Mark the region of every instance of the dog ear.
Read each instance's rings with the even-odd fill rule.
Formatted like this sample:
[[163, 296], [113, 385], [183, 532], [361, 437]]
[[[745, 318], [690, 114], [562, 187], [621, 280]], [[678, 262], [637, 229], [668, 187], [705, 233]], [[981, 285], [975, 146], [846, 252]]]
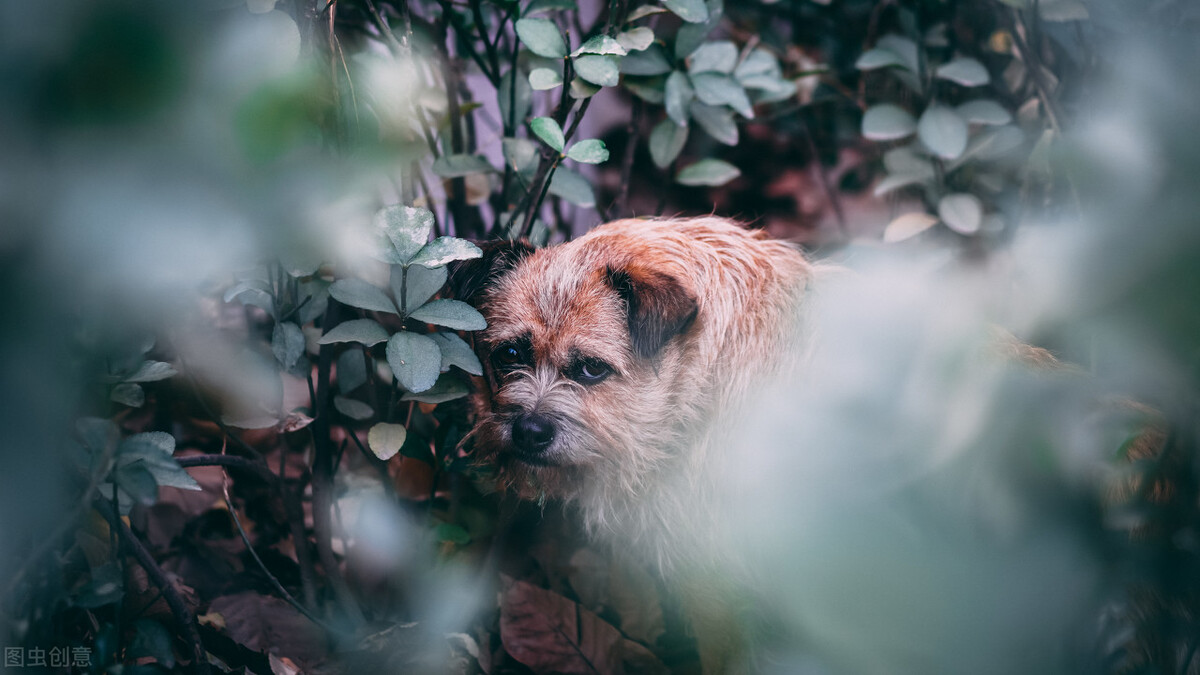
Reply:
[[665, 273], [640, 266], [631, 265], [618, 269], [610, 267], [606, 270], [608, 282], [626, 304], [628, 313], [628, 326], [634, 351], [639, 358], [650, 359], [657, 355], [670, 339], [687, 331], [694, 321], [698, 311], [697, 301], [677, 279]]
[[452, 297], [474, 305], [478, 297], [495, 279], [514, 268], [523, 259], [534, 252], [535, 248], [525, 240], [498, 239], [477, 243], [483, 253], [480, 258], [450, 264], [449, 289]]

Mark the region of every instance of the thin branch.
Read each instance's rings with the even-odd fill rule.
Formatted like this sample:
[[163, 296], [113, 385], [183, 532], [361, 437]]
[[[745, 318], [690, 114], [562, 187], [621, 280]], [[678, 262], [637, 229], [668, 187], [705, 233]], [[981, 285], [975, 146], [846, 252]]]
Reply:
[[201, 640], [195, 616], [187, 606], [180, 592], [168, 578], [151, 554], [112, 507], [104, 499], [97, 499], [91, 504], [117, 533], [120, 540], [146, 572], [151, 581], [159, 588], [178, 626], [181, 636], [191, 646], [192, 660], [192, 671], [200, 675], [207, 675], [210, 671], [205, 649]]

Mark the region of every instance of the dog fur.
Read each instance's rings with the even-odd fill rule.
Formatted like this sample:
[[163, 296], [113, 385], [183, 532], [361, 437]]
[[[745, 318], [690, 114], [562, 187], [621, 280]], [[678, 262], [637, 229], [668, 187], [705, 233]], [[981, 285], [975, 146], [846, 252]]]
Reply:
[[[577, 506], [589, 535], [637, 553], [667, 576], [715, 561], [719, 556], [720, 464], [739, 410], [772, 378], [785, 377], [802, 361], [803, 331], [798, 325], [799, 307], [814, 268], [796, 248], [717, 217], [654, 220], [626, 219], [606, 224], [567, 244], [536, 250], [521, 242], [500, 242], [487, 245], [484, 257], [456, 271], [452, 283], [457, 295], [478, 306], [489, 326], [475, 337], [489, 386], [477, 399], [473, 441], [478, 457], [496, 466], [501, 483], [524, 498], [561, 500]], [[514, 425], [531, 415], [553, 426], [553, 442], [537, 452], [525, 452], [514, 440]], [[612, 373], [596, 383], [582, 383], [587, 376], [607, 367]], [[498, 363], [498, 349], [511, 358], [515, 347], [518, 363]]]

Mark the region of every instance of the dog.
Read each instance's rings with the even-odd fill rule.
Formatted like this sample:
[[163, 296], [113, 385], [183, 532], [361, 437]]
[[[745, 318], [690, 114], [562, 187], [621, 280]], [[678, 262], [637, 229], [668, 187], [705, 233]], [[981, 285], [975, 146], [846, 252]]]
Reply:
[[[667, 578], [712, 579], [722, 565], [720, 465], [738, 414], [768, 382], [792, 375], [803, 361], [805, 330], [801, 324], [803, 299], [816, 269], [797, 248], [716, 216], [684, 219], [627, 219], [608, 223], [569, 243], [538, 250], [521, 241], [489, 242], [483, 256], [455, 270], [451, 280], [452, 293], [478, 307], [489, 325], [475, 338], [487, 385], [475, 399], [477, 421], [471, 437], [478, 458], [495, 466], [500, 484], [526, 500], [559, 500], [575, 506], [589, 535], [622, 550], [632, 550]], [[689, 595], [715, 594], [706, 582], [703, 589]]]

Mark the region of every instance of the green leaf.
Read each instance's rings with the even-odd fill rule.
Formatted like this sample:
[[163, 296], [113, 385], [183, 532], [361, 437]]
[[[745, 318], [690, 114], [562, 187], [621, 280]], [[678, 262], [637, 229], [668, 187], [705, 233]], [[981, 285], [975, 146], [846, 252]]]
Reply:
[[346, 349], [339, 356], [336, 362], [336, 380], [338, 391], [343, 395], [348, 395], [356, 389], [366, 383], [368, 378], [367, 374], [366, 357], [360, 349]]
[[318, 271], [323, 261], [318, 252], [293, 245], [282, 248], [279, 252], [280, 263], [290, 277], [302, 278], [313, 275]]
[[757, 92], [751, 100], [756, 104], [784, 101], [797, 95], [797, 86], [795, 82], [784, 79], [769, 81], [762, 78], [755, 78], [742, 84], [748, 89], [753, 89]]
[[908, 112], [892, 104], [878, 104], [868, 109], [862, 119], [862, 133], [865, 138], [878, 141], [893, 140], [903, 138], [912, 134], [916, 129], [916, 122]]
[[744, 88], [728, 75], [711, 72], [705, 72], [689, 76], [697, 98], [705, 104], [716, 106], [721, 105], [728, 105], [744, 117], [751, 120], [754, 116], [753, 108]]
[[471, 540], [469, 533], [462, 527], [458, 525], [447, 523], [440, 523], [435, 529], [435, 536], [438, 542], [448, 542], [460, 546], [468, 544]]
[[739, 135], [737, 124], [734, 120], [734, 113], [725, 106], [716, 107], [697, 102], [693, 102], [689, 108], [693, 120], [709, 135], [722, 144], [733, 146], [738, 143]]
[[673, 71], [667, 80], [665, 87], [665, 106], [667, 114], [676, 124], [687, 127], [688, 122], [688, 106], [696, 95], [687, 75], [681, 71]]
[[476, 174], [494, 172], [494, 168], [482, 156], [465, 154], [444, 155], [436, 159], [433, 164], [432, 169], [435, 174], [443, 178], [456, 178]]
[[562, 10], [574, 10], [578, 8], [575, 0], [533, 0], [524, 11], [523, 16], [529, 16], [538, 13]]
[[665, 77], [652, 77], [646, 78], [630, 76], [626, 76], [623, 84], [628, 91], [647, 102], [657, 105], [662, 105], [665, 101]]
[[386, 350], [387, 360], [399, 384], [408, 391], [418, 393], [429, 389], [437, 381], [440, 370], [441, 356], [436, 342], [427, 336], [404, 331], [395, 334], [389, 339]]
[[171, 435], [161, 432], [147, 432], [133, 435], [121, 441], [118, 447], [118, 465], [141, 461], [150, 472], [158, 485], [190, 490], [201, 490], [200, 485], [174, 460], [175, 440]]
[[525, 138], [503, 138], [502, 143], [502, 149], [506, 165], [521, 175], [527, 183], [531, 180], [536, 171], [539, 161], [537, 144]]
[[172, 634], [159, 622], [149, 619], [138, 619], [133, 623], [135, 631], [133, 639], [128, 649], [127, 657], [133, 660], [149, 657], [153, 658], [156, 663], [168, 670], [173, 669], [175, 663]]
[[916, 152], [913, 145], [890, 149], [884, 154], [883, 163], [888, 172], [894, 174], [919, 174], [933, 179], [935, 173], [934, 167], [928, 157]]
[[536, 117], [530, 123], [530, 127], [536, 136], [560, 154], [563, 150], [565, 145], [565, 139], [562, 130], [557, 122], [553, 119], [549, 117]]
[[967, 123], [953, 109], [940, 105], [932, 105], [922, 114], [917, 127], [919, 137], [923, 144], [938, 156], [944, 159], [954, 159], [960, 156], [966, 148], [968, 136]]
[[98, 418], [86, 417], [76, 421], [75, 428], [80, 441], [85, 448], [93, 455], [101, 455], [118, 442], [120, 435], [118, 427], [110, 420]]
[[666, 168], [676, 159], [686, 143], [688, 136], [688, 128], [676, 124], [670, 119], [664, 119], [652, 130], [649, 140], [649, 149], [653, 162], [660, 168]]
[[883, 241], [891, 243], [902, 241], [913, 237], [930, 228], [938, 222], [936, 218], [923, 212], [914, 212], [901, 215], [892, 221], [885, 229], [883, 236]]
[[597, 164], [609, 160], [609, 152], [602, 140], [596, 139], [587, 139], [574, 144], [566, 153], [568, 157], [578, 162], [590, 164]]
[[738, 51], [733, 42], [724, 40], [705, 43], [696, 49], [687, 59], [689, 73], [716, 72], [726, 74], [732, 73], [737, 65]]
[[502, 120], [507, 120], [509, 128], [515, 129], [522, 124], [532, 109], [532, 89], [526, 76], [513, 77], [514, 70], [509, 70], [501, 78], [497, 93], [498, 103]]
[[887, 67], [906, 67], [904, 59], [892, 50], [880, 47], [876, 47], [865, 52], [856, 60], [855, 65], [856, 69], [867, 71]]
[[962, 118], [971, 123], [990, 125], [1005, 125], [1012, 121], [1012, 115], [996, 101], [989, 99], [977, 99], [961, 104], [955, 110]]
[[666, 74], [671, 72], [673, 68], [661, 46], [656, 44], [651, 44], [644, 50], [631, 53], [620, 59], [619, 69], [622, 74], [637, 76], [650, 76]]
[[930, 180], [929, 177], [918, 174], [893, 174], [887, 176], [877, 183], [873, 191], [874, 196], [879, 197], [906, 186], [921, 183]]
[[[638, 27], [619, 33], [616, 37], [616, 41], [625, 49], [626, 53], [634, 51], [641, 51], [647, 49], [654, 42], [655, 36], [653, 30], [647, 27]], [[623, 68], [621, 72], [625, 72]]]
[[121, 566], [115, 563], [110, 562], [90, 568], [90, 582], [81, 589], [72, 599], [72, 604], [77, 607], [86, 608], [96, 608], [119, 601], [123, 595], [124, 575]]
[[369, 346], [388, 340], [388, 333], [379, 323], [371, 319], [357, 319], [343, 322], [339, 324], [319, 338], [318, 343], [323, 345], [346, 342], [354, 342]]
[[423, 247], [433, 229], [434, 215], [426, 209], [393, 204], [378, 211], [373, 219], [373, 230], [376, 245], [371, 253], [372, 257], [390, 264], [407, 264], [410, 258]]
[[622, 56], [627, 55], [627, 50], [615, 39], [605, 34], [601, 34], [593, 37], [584, 42], [579, 48], [572, 52], [571, 57], [577, 57], [584, 54], [611, 55]]
[[122, 383], [115, 386], [110, 394], [110, 400], [129, 407], [138, 408], [144, 404], [145, 400], [145, 393], [143, 389], [139, 384], [129, 383]]
[[[405, 309], [410, 312], [425, 303], [444, 286], [449, 273], [446, 267], [442, 266], [430, 268], [419, 265], [413, 265], [407, 268], [407, 280], [405, 284]], [[390, 286], [394, 297], [401, 297], [402, 278], [405, 268], [396, 266], [391, 269]]]
[[876, 43], [875, 47], [889, 51], [901, 58], [901, 66], [913, 73], [917, 73], [919, 69], [919, 49], [915, 42], [907, 38], [894, 34], [889, 34], [880, 38]]
[[1081, 21], [1089, 19], [1089, 13], [1085, 5], [1078, 0], [1042, 0], [1038, 4], [1038, 12], [1042, 19], [1049, 22], [1061, 22]]
[[566, 57], [568, 53], [567, 45], [557, 27], [551, 20], [534, 18], [523, 18], [515, 22], [516, 31], [521, 41], [534, 53], [542, 57], [562, 59]]
[[536, 68], [529, 74], [529, 83], [533, 90], [541, 91], [552, 89], [559, 86], [563, 83], [561, 74], [548, 68]]
[[369, 310], [396, 314], [398, 310], [393, 303], [382, 290], [360, 279], [341, 279], [336, 281], [331, 285], [329, 290], [332, 297], [342, 303], [354, 307]]
[[582, 176], [573, 170], [563, 167], [559, 167], [552, 176], [549, 192], [571, 203], [581, 206], [590, 208], [596, 205], [594, 192], [589, 182]]
[[403, 425], [384, 423], [378, 423], [371, 428], [368, 433], [368, 446], [379, 459], [387, 461], [397, 454], [407, 438], [407, 430]]
[[642, 18], [666, 12], [666, 9], [653, 5], [643, 5], [631, 11], [626, 20], [627, 24]]
[[254, 430], [259, 429], [265, 429], [278, 426], [280, 420], [273, 416], [260, 416], [244, 418], [226, 415], [222, 415], [222, 420], [224, 424], [237, 428]]
[[569, 93], [571, 97], [575, 99], [585, 99], [595, 95], [601, 91], [602, 87], [594, 85], [586, 81], [579, 77], [575, 77], [571, 80]]
[[420, 393], [407, 393], [401, 396], [401, 400], [413, 400], [425, 403], [436, 404], [464, 397], [470, 393], [470, 388], [457, 378], [450, 376], [440, 377], [434, 386]]
[[582, 79], [598, 86], [605, 87], [616, 86], [619, 82], [620, 73], [618, 56], [585, 54], [574, 59], [573, 64], [575, 72]]
[[430, 268], [443, 266], [453, 261], [474, 259], [482, 256], [482, 252], [478, 246], [467, 240], [449, 236], [441, 236], [423, 247], [410, 261], [410, 267], [419, 265]]
[[487, 327], [485, 319], [479, 312], [469, 305], [461, 301], [449, 299], [438, 299], [430, 302], [410, 313], [409, 318], [426, 323], [430, 323], [443, 326], [457, 330], [481, 330]]
[[117, 467], [113, 474], [113, 480], [136, 502], [143, 505], [151, 505], [156, 501], [158, 493], [158, 486], [153, 475], [145, 463], [140, 460], [136, 460]]
[[939, 202], [938, 207], [939, 217], [949, 228], [962, 235], [972, 235], [978, 232], [982, 223], [983, 215], [983, 206], [979, 199], [973, 195], [966, 193], [955, 193], [944, 196]]
[[275, 325], [273, 332], [271, 347], [277, 361], [285, 371], [290, 370], [296, 363], [305, 350], [305, 337], [299, 326], [291, 322], [280, 322]]
[[698, 161], [681, 170], [676, 177], [676, 181], [681, 184], [691, 186], [718, 186], [726, 184], [740, 175], [740, 169], [722, 160], [709, 158]]
[[708, 20], [709, 16], [709, 12], [703, 0], [662, 0], [662, 5], [685, 21], [691, 23], [702, 23]]
[[169, 378], [177, 374], [177, 372], [169, 363], [149, 360], [145, 360], [134, 373], [124, 378], [123, 381], [130, 383], [141, 383], [158, 381]]
[[341, 396], [335, 396], [333, 400], [334, 407], [345, 416], [358, 421], [369, 419], [374, 415], [374, 409], [369, 405], [359, 400]]
[[938, 67], [936, 71], [936, 77], [968, 87], [984, 86], [990, 82], [990, 76], [986, 68], [978, 60], [967, 57], [958, 57]]
[[482, 375], [482, 366], [477, 356], [467, 343], [454, 333], [440, 332], [429, 335], [438, 344], [442, 358], [440, 372], [446, 372], [452, 366], [456, 366], [468, 373], [474, 375]]

